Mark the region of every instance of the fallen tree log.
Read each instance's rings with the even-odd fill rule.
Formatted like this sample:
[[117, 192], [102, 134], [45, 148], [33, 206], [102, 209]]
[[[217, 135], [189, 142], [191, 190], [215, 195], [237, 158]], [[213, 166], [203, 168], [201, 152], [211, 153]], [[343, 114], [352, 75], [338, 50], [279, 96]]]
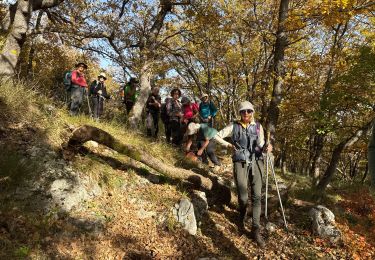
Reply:
[[191, 183], [195, 186], [211, 193], [215, 193], [223, 204], [229, 205], [235, 201], [235, 198], [228, 187], [219, 183], [216, 178], [208, 178], [189, 170], [175, 167], [162, 162], [146, 152], [138, 148], [121, 142], [105, 131], [93, 126], [85, 125], [74, 130], [70, 138], [63, 146], [63, 154], [65, 159], [72, 159], [82, 146], [85, 143], [90, 140], [106, 146], [118, 152], [144, 164], [158, 172], [166, 175], [170, 177]]

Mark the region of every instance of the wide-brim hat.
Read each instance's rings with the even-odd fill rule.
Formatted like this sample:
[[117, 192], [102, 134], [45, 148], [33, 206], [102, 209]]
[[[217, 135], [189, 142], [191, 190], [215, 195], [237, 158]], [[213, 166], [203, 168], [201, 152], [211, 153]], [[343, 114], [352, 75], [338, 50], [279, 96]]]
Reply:
[[83, 63], [84, 62], [80, 62], [76, 64], [75, 67], [77, 68], [81, 66], [83, 66], [86, 70], [88, 68], [87, 64]]
[[187, 131], [187, 135], [193, 135], [197, 133], [198, 133], [198, 131], [200, 128], [200, 124], [198, 123], [193, 123], [193, 122], [189, 124], [188, 127]]
[[107, 78], [105, 73], [103, 72], [99, 74], [98, 77], [99, 79], [101, 77], [105, 79], [106, 81]]
[[172, 97], [173, 95], [173, 93], [177, 91], [179, 94], [180, 97], [182, 94], [181, 90], [179, 88], [175, 88], [173, 89], [172, 89], [170, 93]]
[[240, 103], [238, 109], [239, 112], [243, 110], [250, 110], [254, 111], [254, 107], [253, 104], [248, 101], [244, 101]]

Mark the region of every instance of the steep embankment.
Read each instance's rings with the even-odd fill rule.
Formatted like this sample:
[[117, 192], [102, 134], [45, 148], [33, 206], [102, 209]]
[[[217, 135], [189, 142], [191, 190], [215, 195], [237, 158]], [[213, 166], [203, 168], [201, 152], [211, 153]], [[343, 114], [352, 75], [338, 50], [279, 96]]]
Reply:
[[[281, 214], [274, 208], [270, 209], [270, 220], [277, 225], [272, 232], [263, 232], [267, 238], [267, 247], [263, 250], [258, 249], [246, 233], [240, 232], [237, 227], [237, 213], [233, 208], [219, 204], [217, 199], [208, 196], [208, 212], [204, 205], [199, 208], [198, 227], [196, 236], [188, 234], [175, 219], [172, 209], [181, 198], [188, 198], [194, 201], [204, 196], [185, 182], [154, 170], [111, 149], [90, 141], [70, 160], [64, 160], [61, 145], [68, 140], [73, 130], [82, 125], [89, 124], [104, 130], [122, 142], [139, 148], [169, 165], [182, 166], [182, 158], [179, 151], [160, 141], [154, 141], [125, 129], [124, 125], [115, 121], [98, 123], [84, 116], [73, 118], [69, 117], [63, 106], [19, 85], [2, 82], [0, 100], [0, 259], [29, 256], [34, 259], [63, 258], [72, 259], [153, 259], [177, 258], [194, 259], [202, 257], [245, 259], [256, 257], [267, 257], [271, 259], [314, 258], [325, 256], [332, 258], [374, 257], [373, 242], [364, 230], [356, 229], [357, 233], [350, 230], [353, 226], [344, 218], [339, 218], [339, 226], [344, 235], [341, 243], [334, 245], [311, 235], [307, 213], [310, 207], [305, 204], [293, 203], [293, 198], [305, 198], [306, 179], [288, 175], [283, 186], [287, 187], [290, 180], [297, 180], [296, 189], [289, 192], [289, 203], [285, 204], [290, 232], [283, 230]], [[348, 192], [335, 209], [335, 213], [341, 211], [343, 216], [359, 219], [364, 216], [362, 211], [356, 207], [355, 215], [349, 215], [353, 199]], [[229, 158], [225, 157], [226, 170], [218, 174], [220, 182], [233, 186]], [[370, 221], [374, 221], [374, 208], [370, 208], [366, 216]], [[369, 206], [374, 203], [371, 197], [366, 197]]]

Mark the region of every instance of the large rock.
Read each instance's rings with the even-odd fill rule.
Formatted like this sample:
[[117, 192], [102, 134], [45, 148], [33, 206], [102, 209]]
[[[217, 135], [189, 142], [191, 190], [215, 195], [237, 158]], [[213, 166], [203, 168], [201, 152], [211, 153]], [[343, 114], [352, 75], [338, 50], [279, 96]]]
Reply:
[[208, 206], [207, 198], [205, 192], [194, 190], [192, 194], [191, 193], [192, 202], [194, 206], [194, 211], [197, 222], [200, 223], [202, 219], [203, 215], [207, 214]]
[[86, 188], [82, 183], [80, 179], [75, 178], [73, 179], [57, 179], [52, 183], [49, 191], [51, 195], [52, 199], [52, 204], [58, 207], [63, 211], [69, 211], [80, 204], [82, 202], [87, 200], [91, 198], [94, 194], [90, 195]]
[[196, 235], [197, 231], [197, 225], [195, 216], [194, 211], [194, 206], [188, 199], [184, 198], [182, 199], [181, 199], [179, 203], [175, 205], [173, 209], [173, 213], [177, 221], [182, 224], [183, 228], [188, 231], [191, 235]]
[[341, 241], [342, 240], [342, 236], [340, 231], [339, 231], [335, 225], [335, 217], [333, 213], [327, 208], [323, 206], [319, 205], [310, 210], [309, 215], [310, 218], [312, 222], [312, 229], [314, 234], [320, 237], [325, 238], [329, 238], [329, 240], [333, 243], [337, 243]]

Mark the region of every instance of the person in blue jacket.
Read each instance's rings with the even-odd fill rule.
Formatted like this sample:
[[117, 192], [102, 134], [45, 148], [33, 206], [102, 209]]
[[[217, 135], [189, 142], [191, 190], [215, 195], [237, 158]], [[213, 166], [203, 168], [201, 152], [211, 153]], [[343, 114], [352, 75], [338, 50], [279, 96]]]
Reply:
[[208, 95], [205, 93], [203, 93], [201, 97], [201, 102], [199, 106], [199, 110], [200, 118], [202, 123], [207, 123], [209, 127], [213, 127], [214, 123], [214, 117], [215, 117], [217, 113], [217, 109], [212, 101], [210, 101]]

